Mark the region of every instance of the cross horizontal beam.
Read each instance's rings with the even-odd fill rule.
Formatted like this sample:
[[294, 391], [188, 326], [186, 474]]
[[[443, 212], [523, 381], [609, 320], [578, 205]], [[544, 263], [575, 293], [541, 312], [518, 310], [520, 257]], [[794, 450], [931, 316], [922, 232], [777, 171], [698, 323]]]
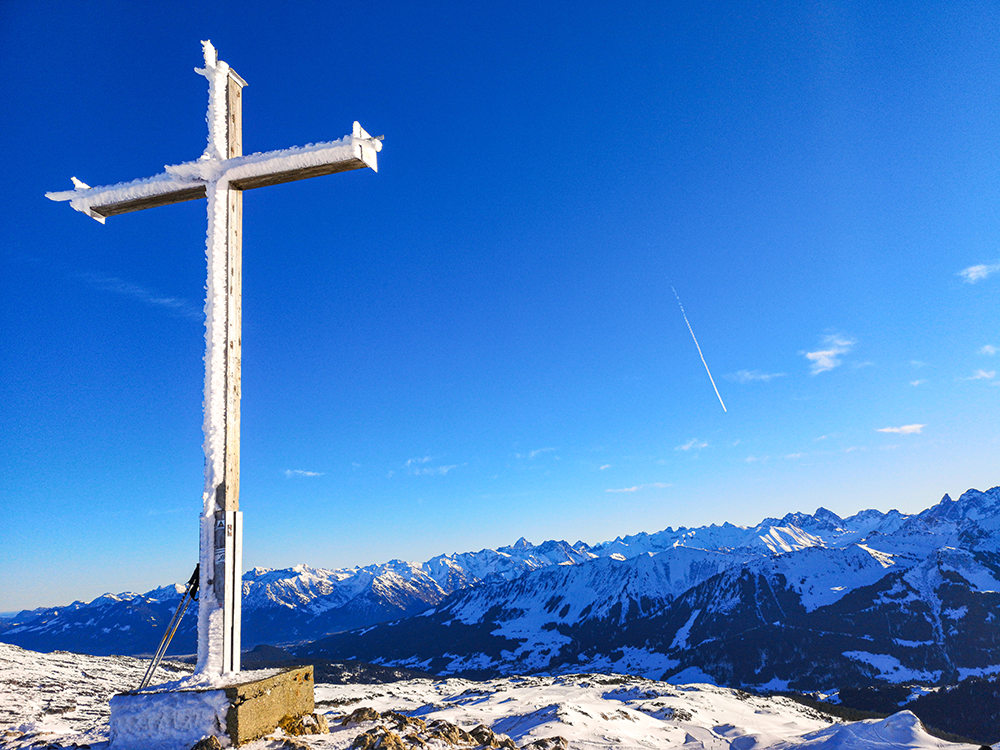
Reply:
[[353, 158], [342, 161], [308, 167], [301, 167], [294, 169], [232, 180], [229, 184], [236, 189], [245, 190], [284, 183], [362, 168], [369, 166], [362, 158]]
[[89, 207], [91, 215], [97, 214], [94, 218], [100, 217], [104, 218], [145, 209], [205, 198], [207, 194], [206, 184], [178, 189], [163, 193], [140, 198]]
[[69, 201], [72, 207], [103, 223], [107, 217], [206, 197], [208, 183], [223, 182], [238, 190], [247, 190], [368, 167], [377, 172], [377, 152], [381, 150], [381, 138], [373, 138], [355, 121], [352, 135], [337, 141], [278, 151], [259, 153], [222, 160], [200, 160], [166, 167], [165, 172], [132, 182], [93, 188], [79, 183], [75, 190], [46, 193], [46, 197], [56, 201]]

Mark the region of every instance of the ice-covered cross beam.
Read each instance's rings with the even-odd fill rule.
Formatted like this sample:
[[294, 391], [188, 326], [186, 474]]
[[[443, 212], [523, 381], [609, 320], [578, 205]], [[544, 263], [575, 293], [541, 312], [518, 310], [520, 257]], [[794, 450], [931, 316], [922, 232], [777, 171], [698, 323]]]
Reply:
[[241, 615], [242, 516], [239, 506], [241, 360], [242, 194], [245, 190], [366, 167], [377, 171], [376, 155], [381, 149], [381, 137], [373, 138], [355, 121], [352, 134], [336, 141], [243, 156], [242, 149], [242, 90], [246, 84], [217, 54], [210, 42], [203, 42], [205, 68], [195, 70], [209, 80], [208, 143], [204, 153], [196, 160], [166, 167], [161, 174], [131, 182], [92, 188], [74, 178], [75, 190], [45, 194], [51, 199], [65, 202], [103, 223], [107, 217], [207, 197], [207, 285], [204, 421], [205, 478], [201, 524], [198, 645], [197, 673], [222, 674], [240, 671]]
[[46, 193], [46, 197], [58, 201], [69, 201], [72, 207], [103, 223], [107, 217], [207, 197], [207, 184], [223, 182], [238, 190], [246, 190], [367, 167], [377, 171], [377, 154], [381, 149], [381, 140], [369, 134], [355, 121], [352, 134], [336, 141], [224, 159], [203, 159], [165, 167], [165, 172], [147, 178], [101, 187], [80, 186], [73, 190]]

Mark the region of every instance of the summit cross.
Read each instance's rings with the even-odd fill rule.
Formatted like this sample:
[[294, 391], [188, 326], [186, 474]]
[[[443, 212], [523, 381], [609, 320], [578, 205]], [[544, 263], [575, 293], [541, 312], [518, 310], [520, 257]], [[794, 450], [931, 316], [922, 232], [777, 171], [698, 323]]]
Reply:
[[93, 188], [73, 178], [75, 190], [46, 193], [49, 199], [70, 202], [71, 207], [103, 223], [109, 216], [206, 197], [208, 202], [205, 384], [204, 389], [205, 480], [200, 528], [200, 587], [197, 673], [220, 674], [240, 671], [241, 616], [242, 514], [239, 509], [242, 191], [249, 189], [367, 167], [377, 172], [377, 154], [381, 149], [381, 137], [373, 138], [354, 121], [352, 134], [336, 141], [243, 156], [241, 94], [246, 82], [219, 58], [210, 41], [203, 44], [205, 67], [195, 71], [209, 79], [208, 147], [198, 160], [165, 167], [164, 173], [126, 183]]

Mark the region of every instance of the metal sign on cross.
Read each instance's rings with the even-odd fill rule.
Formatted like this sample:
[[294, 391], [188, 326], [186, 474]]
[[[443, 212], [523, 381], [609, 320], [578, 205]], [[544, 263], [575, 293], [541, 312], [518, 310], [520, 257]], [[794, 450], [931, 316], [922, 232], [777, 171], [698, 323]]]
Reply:
[[54, 201], [69, 201], [71, 206], [103, 223], [109, 216], [206, 197], [208, 202], [205, 388], [205, 481], [200, 543], [200, 584], [197, 673], [220, 674], [240, 671], [240, 639], [242, 544], [242, 515], [239, 510], [242, 194], [244, 190], [367, 167], [377, 171], [376, 155], [381, 149], [381, 137], [373, 138], [354, 122], [352, 134], [337, 141], [242, 156], [241, 93], [246, 82], [218, 57], [215, 48], [207, 40], [203, 44], [205, 68], [195, 70], [209, 81], [208, 146], [200, 159], [166, 167], [164, 172], [147, 178], [103, 187], [91, 187], [73, 178], [75, 190], [45, 194]]

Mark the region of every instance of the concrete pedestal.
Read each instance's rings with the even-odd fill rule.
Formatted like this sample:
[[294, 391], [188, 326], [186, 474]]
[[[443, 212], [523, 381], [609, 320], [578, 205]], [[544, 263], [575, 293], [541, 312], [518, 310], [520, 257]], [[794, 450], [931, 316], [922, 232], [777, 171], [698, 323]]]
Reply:
[[313, 667], [235, 673], [229, 679], [216, 681], [211, 685], [198, 684], [196, 678], [117, 695], [111, 699], [110, 750], [187, 750], [204, 737], [217, 736], [223, 745], [237, 746], [272, 733], [282, 720], [312, 713], [314, 709]]

